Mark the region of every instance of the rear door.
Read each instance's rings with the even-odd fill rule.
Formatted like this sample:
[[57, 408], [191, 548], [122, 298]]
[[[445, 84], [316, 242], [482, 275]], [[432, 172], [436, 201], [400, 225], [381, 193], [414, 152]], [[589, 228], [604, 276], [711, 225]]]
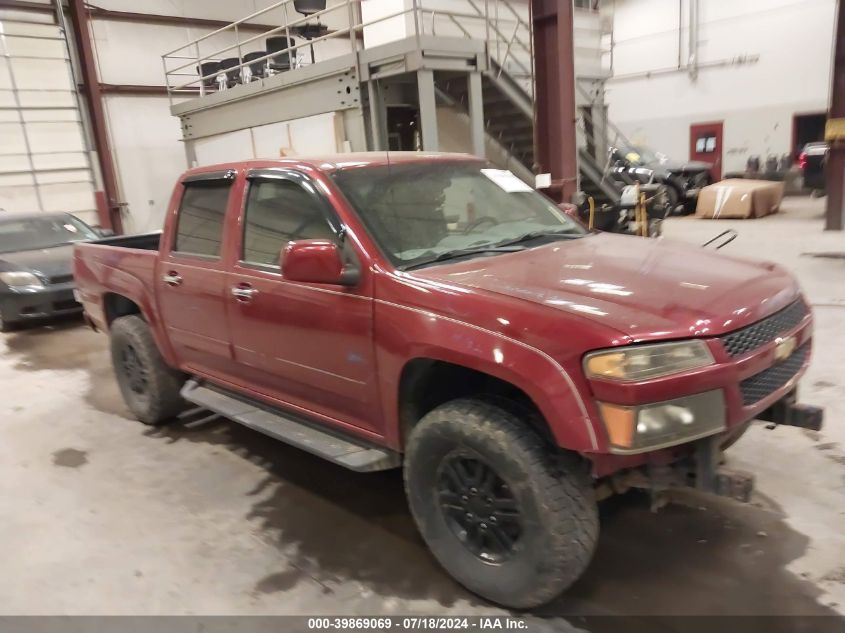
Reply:
[[288, 281], [281, 275], [280, 252], [292, 240], [323, 238], [340, 242], [338, 231], [341, 225], [332, 207], [308, 176], [294, 170], [270, 169], [250, 172], [238, 254], [228, 284], [231, 295], [228, 300], [234, 356], [241, 379], [262, 392], [298, 410], [313, 413], [381, 435], [373, 343], [373, 311], [369, 275], [363, 265], [361, 283], [354, 287]]
[[224, 373], [231, 369], [232, 359], [229, 345], [226, 306], [227, 295], [226, 276], [222, 255], [225, 221], [236, 174], [233, 170], [191, 175], [182, 181], [183, 193], [168, 238], [162, 246], [156, 282], [158, 298], [163, 323], [180, 364], [200, 373]]

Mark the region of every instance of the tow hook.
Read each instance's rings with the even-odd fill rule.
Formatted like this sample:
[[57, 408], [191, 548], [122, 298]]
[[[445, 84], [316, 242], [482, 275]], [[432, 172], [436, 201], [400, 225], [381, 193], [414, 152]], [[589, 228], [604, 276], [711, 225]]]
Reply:
[[630, 488], [637, 488], [647, 491], [651, 497], [651, 510], [656, 511], [668, 502], [667, 493], [673, 489], [692, 488], [708, 493], [746, 503], [750, 501], [754, 487], [754, 477], [751, 473], [727, 468], [720, 464], [722, 457], [719, 435], [696, 442], [694, 451], [689, 458], [674, 464], [649, 464], [626, 471], [606, 480], [597, 490], [597, 498], [602, 499], [625, 491]]
[[823, 425], [824, 412], [823, 408], [811, 405], [801, 404], [796, 401], [796, 396], [794, 392], [774, 404], [760, 415], [759, 419], [770, 423], [765, 428], [772, 429], [779, 425], [792, 426], [816, 431], [820, 431]]

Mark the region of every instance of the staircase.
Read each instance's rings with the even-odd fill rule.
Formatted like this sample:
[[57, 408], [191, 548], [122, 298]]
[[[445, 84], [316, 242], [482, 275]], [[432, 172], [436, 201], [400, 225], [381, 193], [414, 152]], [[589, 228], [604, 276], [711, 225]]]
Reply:
[[[534, 172], [533, 105], [529, 96], [515, 80], [492, 59], [491, 68], [482, 74], [482, 90], [484, 105], [485, 128], [487, 135], [528, 171]], [[597, 208], [617, 206], [624, 185], [610, 177], [605, 168], [583, 146], [578, 153], [581, 191], [594, 199]], [[438, 92], [442, 102], [468, 112], [468, 90], [465, 78], [459, 77], [437, 82]]]
[[[526, 174], [534, 173], [534, 117], [532, 96], [525, 90], [533, 84], [530, 60], [514, 59], [514, 51], [525, 53], [530, 51], [530, 28], [527, 23], [508, 2], [502, 2], [519, 24], [508, 38], [497, 25], [492, 27], [492, 32], [499, 42], [488, 42], [487, 68], [482, 74], [482, 92], [484, 115], [484, 125], [487, 136], [521, 167], [520, 172]], [[580, 190], [594, 199], [597, 208], [617, 206], [624, 184], [612, 178], [606, 165], [600, 162], [607, 150], [603, 141], [592, 135], [593, 122], [585, 112], [579, 122], [579, 136], [583, 144], [585, 137], [592, 137], [593, 154], [582, 146], [578, 152]], [[437, 81], [437, 95], [441, 102], [468, 114], [468, 86], [464, 76], [448, 77]], [[587, 52], [590, 63], [600, 64], [599, 37], [581, 43], [581, 57]], [[589, 104], [593, 99], [578, 85], [577, 97]], [[470, 37], [470, 33], [459, 24], [453, 23], [464, 37]], [[592, 79], [599, 75], [598, 71], [591, 66], [587, 69]], [[484, 13], [470, 0], [470, 6], [483, 18]], [[597, 18], [597, 14], [580, 17]], [[506, 54], [497, 58], [503, 49]], [[521, 74], [518, 79], [512, 72]]]
[[[527, 169], [531, 171], [534, 161], [533, 136], [533, 106], [530, 98], [514, 79], [500, 68], [496, 62], [491, 60], [491, 69], [482, 74], [482, 89], [484, 108], [485, 128], [488, 136], [498, 143], [507, 153]], [[468, 92], [467, 83], [464, 77], [437, 82], [437, 87], [444, 102], [468, 112]]]

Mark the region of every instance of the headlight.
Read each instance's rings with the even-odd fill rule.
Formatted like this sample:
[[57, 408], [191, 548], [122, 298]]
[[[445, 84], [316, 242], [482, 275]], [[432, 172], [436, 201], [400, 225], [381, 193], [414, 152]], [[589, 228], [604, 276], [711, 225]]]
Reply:
[[629, 407], [600, 402], [598, 406], [608, 435], [613, 453], [634, 453], [666, 447], [687, 442], [720, 432], [725, 429], [725, 405], [722, 390], [714, 390], [704, 393], [636, 407]]
[[34, 274], [26, 272], [0, 272], [0, 281], [12, 288], [35, 287], [43, 287], [42, 281]]
[[621, 381], [639, 381], [668, 375], [713, 364], [714, 360], [705, 342], [698, 340], [680, 342], [635, 346], [590, 353], [584, 358], [584, 367], [587, 377]]

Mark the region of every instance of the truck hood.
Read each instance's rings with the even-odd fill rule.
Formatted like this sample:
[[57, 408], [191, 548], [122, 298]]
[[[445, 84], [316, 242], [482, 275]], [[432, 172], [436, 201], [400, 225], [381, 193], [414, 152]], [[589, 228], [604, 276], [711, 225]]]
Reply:
[[601, 233], [567, 241], [560, 241], [519, 252], [471, 259], [417, 270], [414, 275], [428, 280], [511, 297], [593, 320], [618, 331], [637, 341], [716, 335], [742, 327], [787, 306], [800, 294], [795, 278], [775, 264], [740, 260], [691, 244]]
[[40, 249], [14, 252], [0, 253], [0, 272], [9, 271], [15, 271], [32, 272], [46, 279], [70, 274], [72, 269], [73, 244], [58, 246]]

